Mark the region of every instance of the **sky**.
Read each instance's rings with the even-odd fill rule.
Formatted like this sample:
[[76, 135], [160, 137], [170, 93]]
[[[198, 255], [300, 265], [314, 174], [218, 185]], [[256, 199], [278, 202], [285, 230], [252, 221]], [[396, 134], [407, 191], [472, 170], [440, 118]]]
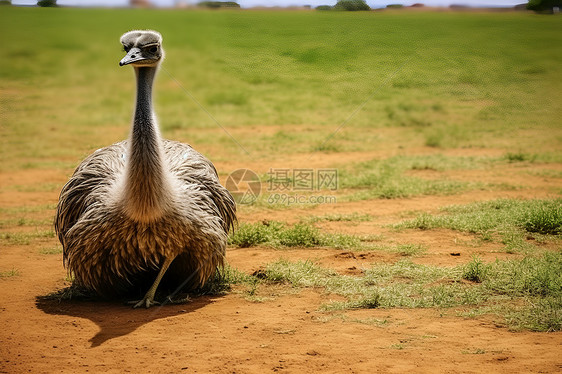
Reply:
[[[389, 4], [399, 4], [410, 5], [414, 3], [422, 3], [428, 6], [448, 6], [452, 4], [459, 4], [471, 6], [496, 7], [512, 7], [517, 4], [526, 3], [526, 0], [367, 0], [367, 3], [373, 8], [382, 8]], [[310, 5], [314, 7], [320, 5], [334, 5], [338, 0], [239, 0], [238, 3], [245, 8], [256, 6], [289, 6]], [[99, 6], [112, 7], [127, 6], [130, 0], [57, 0], [58, 5], [79, 6]], [[177, 0], [151, 0], [152, 3], [157, 6], [169, 7], [175, 4]], [[17, 5], [33, 5], [37, 3], [37, 0], [12, 0], [12, 4]], [[197, 0], [191, 0], [191, 3], [197, 3]]]

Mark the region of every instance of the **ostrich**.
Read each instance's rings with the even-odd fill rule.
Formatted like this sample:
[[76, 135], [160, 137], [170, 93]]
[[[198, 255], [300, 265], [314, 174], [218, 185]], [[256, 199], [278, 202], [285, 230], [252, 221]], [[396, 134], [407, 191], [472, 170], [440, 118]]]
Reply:
[[232, 196], [219, 182], [216, 170], [211, 162], [187, 144], [162, 139], [152, 108], [152, 85], [159, 65], [164, 57], [161, 34], [154, 31], [128, 31], [120, 39], [126, 53], [119, 66], [133, 65], [136, 76], [136, 106], [129, 139], [95, 151], [80, 164], [61, 192], [55, 217], [55, 230], [63, 247], [63, 264], [74, 277], [75, 284], [91, 290], [102, 296], [123, 296], [152, 285], [140, 301], [131, 302], [135, 308], [143, 306], [147, 308], [158, 303], [154, 300], [156, 291], [161, 281], [175, 288], [193, 289], [202, 286], [223, 263], [229, 228], [234, 228], [236, 206]]

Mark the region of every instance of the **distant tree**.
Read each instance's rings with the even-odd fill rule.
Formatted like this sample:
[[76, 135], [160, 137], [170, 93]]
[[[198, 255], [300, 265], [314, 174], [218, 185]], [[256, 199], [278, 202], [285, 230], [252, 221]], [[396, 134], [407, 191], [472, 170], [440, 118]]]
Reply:
[[37, 5], [41, 7], [56, 7], [56, 0], [41, 0], [37, 2]]
[[559, 10], [562, 5], [562, 1], [560, 0], [530, 0], [527, 4], [527, 9], [539, 12], [553, 13], [556, 7]]
[[198, 3], [198, 6], [202, 7], [215, 8], [240, 8], [239, 4], [233, 1], [203, 1]]
[[314, 8], [317, 10], [323, 11], [332, 10], [332, 6], [328, 5], [321, 5]]
[[131, 7], [140, 8], [147, 8], [151, 6], [151, 3], [147, 0], [129, 0], [129, 4]]
[[335, 6], [332, 8], [336, 10], [355, 11], [363, 11], [370, 10], [370, 8], [367, 4], [365, 0], [339, 0]]
[[0, 0], [0, 5], [11, 5], [11, 0]]

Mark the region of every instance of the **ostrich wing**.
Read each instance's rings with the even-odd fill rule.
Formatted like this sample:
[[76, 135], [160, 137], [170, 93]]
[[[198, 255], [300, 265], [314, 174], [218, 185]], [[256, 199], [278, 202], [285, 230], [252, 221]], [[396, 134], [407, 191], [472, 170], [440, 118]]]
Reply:
[[212, 163], [208, 159], [188, 145], [180, 142], [166, 140], [164, 143], [164, 150], [171, 173], [183, 183], [190, 185], [200, 186], [200, 192], [208, 195], [214, 204], [211, 208], [215, 214], [221, 218], [223, 222], [223, 227], [226, 233], [236, 224], [236, 205], [234, 200], [230, 193], [220, 184], [217, 172]]
[[67, 247], [65, 240], [66, 234], [76, 223], [80, 218], [86, 209], [92, 205], [100, 203], [100, 198], [109, 186], [113, 184], [116, 178], [122, 171], [125, 165], [126, 141], [123, 141], [98, 150], [89, 156], [77, 167], [72, 176], [63, 188], [61, 192], [54, 222], [55, 230], [63, 247], [63, 257], [66, 263], [68, 254]]

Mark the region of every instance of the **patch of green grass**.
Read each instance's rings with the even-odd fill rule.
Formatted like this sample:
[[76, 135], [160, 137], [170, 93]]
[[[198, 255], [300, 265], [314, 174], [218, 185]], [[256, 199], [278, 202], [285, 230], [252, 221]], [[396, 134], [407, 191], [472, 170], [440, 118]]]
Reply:
[[322, 233], [321, 238], [322, 246], [338, 249], [359, 250], [369, 249], [369, 246], [365, 244], [366, 241], [364, 237], [358, 237], [358, 236], [339, 233], [328, 234]]
[[341, 249], [349, 249], [358, 248], [362, 245], [360, 238], [352, 235], [323, 233], [317, 228], [307, 223], [298, 223], [292, 226], [287, 226], [282, 223], [274, 221], [266, 221], [262, 222], [241, 224], [237, 230], [229, 236], [229, 244], [235, 245], [242, 248], [260, 245], [267, 245], [275, 248], [298, 247], [331, 247]]
[[[348, 301], [331, 303], [323, 306], [322, 310], [341, 310], [364, 307], [372, 308], [376, 306], [384, 308], [395, 307], [426, 307], [456, 305], [469, 298], [465, 294], [472, 292], [469, 288], [459, 283], [459, 270], [423, 266], [404, 260], [391, 265], [377, 265], [365, 270], [364, 276], [359, 277], [340, 275], [328, 269], [323, 268], [309, 261], [290, 262], [286, 259], [267, 265], [264, 279], [268, 281], [285, 283], [295, 287], [323, 287], [327, 293], [333, 293], [348, 297]], [[440, 284], [431, 285], [434, 281]], [[445, 282], [444, 286], [438, 282]]]
[[350, 214], [328, 214], [320, 216], [313, 216], [305, 218], [305, 222], [315, 223], [324, 221], [331, 222], [363, 222], [370, 221], [373, 219], [371, 215], [367, 214], [362, 214], [355, 212]]
[[395, 156], [385, 159], [377, 159], [356, 164], [349, 168], [341, 170], [338, 176], [339, 187], [359, 190], [350, 195], [350, 200], [356, 200], [376, 198], [400, 198], [421, 195], [454, 194], [471, 189], [479, 189], [485, 187], [482, 183], [440, 179], [431, 180], [404, 174], [410, 170], [434, 170], [438, 171], [468, 169], [479, 169], [492, 164], [495, 160], [490, 158], [476, 157], [449, 157], [437, 154], [438, 155], [410, 156]]
[[487, 265], [487, 275], [481, 285], [490, 293], [505, 297], [503, 302], [486, 305], [480, 305], [464, 313], [465, 316], [472, 317], [490, 313], [500, 316], [505, 319], [505, 324], [512, 329], [519, 330], [523, 329], [535, 331], [560, 331], [562, 327], [562, 253], [547, 253], [541, 257], [528, 257], [521, 260], [507, 261], [498, 261]]
[[203, 287], [196, 291], [197, 294], [204, 295], [215, 295], [224, 294], [231, 291], [231, 285], [244, 285], [255, 286], [257, 279], [232, 267], [227, 264], [223, 268], [219, 268], [212, 279], [208, 280]]
[[238, 92], [234, 91], [220, 91], [209, 96], [206, 101], [210, 105], [214, 106], [231, 105], [240, 106], [245, 105], [248, 101], [247, 96], [248, 95], [241, 91]]
[[529, 232], [553, 235], [562, 235], [562, 199], [558, 199], [551, 201], [542, 201], [526, 211], [522, 218], [522, 226]]
[[[521, 260], [499, 261], [485, 265], [485, 275], [482, 280], [482, 284], [488, 293], [509, 297], [507, 302], [491, 306], [478, 307], [473, 313], [493, 313], [503, 316], [507, 325], [514, 329], [527, 329], [535, 331], [560, 331], [562, 327], [562, 254], [558, 252], [554, 253], [546, 253], [540, 257], [527, 257]], [[523, 306], [520, 302], [513, 305], [508, 300], [523, 300]]]
[[17, 215], [50, 211], [56, 209], [56, 204], [47, 204], [45, 205], [36, 205], [30, 206], [28, 205], [12, 207], [0, 207], [0, 214], [7, 216], [8, 215]]
[[48, 225], [52, 224], [52, 219], [33, 219], [22, 217], [18, 218], [12, 218], [0, 220], [0, 227], [21, 226], [41, 226]]
[[469, 263], [465, 265], [463, 272], [462, 277], [467, 280], [479, 283], [483, 282], [486, 278], [489, 270], [489, 265], [487, 265], [476, 255]]
[[[401, 103], [396, 106], [387, 106], [385, 109], [388, 119], [389, 126], [407, 127], [422, 128], [431, 126], [432, 124], [427, 118], [426, 112], [428, 108], [421, 108], [421, 106], [409, 104]], [[408, 88], [408, 83], [404, 82], [397, 87], [404, 88]]]
[[457, 170], [475, 170], [492, 167], [497, 161], [496, 159], [489, 157], [472, 157], [474, 156], [464, 157], [446, 156], [442, 154], [432, 154], [430, 155], [400, 156], [396, 158], [396, 165], [400, 167], [412, 170], [434, 170], [438, 171]]
[[435, 130], [425, 135], [425, 145], [429, 147], [439, 148], [443, 146], [444, 142], [444, 135], [442, 131], [439, 131]]
[[505, 158], [507, 161], [512, 163], [517, 162], [526, 162], [524, 161], [530, 162], [534, 162], [536, 159], [536, 155], [529, 154], [521, 152], [509, 152], [505, 154]]
[[50, 230], [37, 230], [33, 232], [23, 232], [1, 233], [0, 236], [0, 240], [8, 244], [15, 245], [29, 245], [33, 241], [38, 239], [51, 238], [55, 237], [54, 231]]
[[275, 236], [284, 226], [280, 222], [272, 221], [268, 221], [266, 222], [261, 222], [252, 224], [246, 223], [241, 224], [229, 237], [228, 242], [241, 248], [245, 248], [254, 246], [265, 243], [271, 242], [274, 240]]
[[351, 317], [345, 314], [341, 313], [333, 313], [329, 315], [323, 315], [315, 318], [316, 321], [324, 322], [328, 322], [336, 319], [345, 322], [349, 322], [362, 324], [369, 325], [373, 325], [381, 327], [389, 324], [389, 319], [367, 318], [361, 318]]
[[415, 256], [423, 254], [428, 250], [425, 246], [418, 244], [400, 244], [395, 247], [395, 248], [391, 249], [391, 251], [399, 254], [402, 256]]
[[58, 245], [57, 246], [45, 248], [40, 249], [39, 253], [42, 254], [47, 255], [62, 254], [63, 250], [62, 251], [62, 246]]
[[[393, 264], [377, 264], [364, 271], [364, 275], [359, 277], [338, 274], [332, 270], [317, 265], [310, 261], [294, 261], [282, 260], [269, 264], [259, 278], [261, 282], [282, 284], [297, 288], [322, 288], [326, 293], [344, 296], [348, 300], [333, 302], [323, 305], [319, 308], [324, 311], [338, 311], [362, 308], [426, 308], [431, 307], [448, 308], [468, 305], [486, 309], [488, 314], [491, 310], [503, 317], [509, 326], [541, 331], [552, 331], [560, 329], [562, 290], [562, 253], [547, 253], [539, 257], [526, 257], [520, 260], [498, 261], [486, 265], [476, 256], [470, 263], [453, 268], [419, 265], [404, 259]], [[522, 307], [512, 308], [514, 302]], [[469, 280], [474, 283], [465, 283], [463, 279]], [[488, 304], [495, 306], [490, 310]]]
[[487, 270], [487, 276], [484, 277], [483, 284], [489, 289], [497, 293], [512, 296], [541, 297], [554, 297], [562, 295], [562, 252], [548, 252], [540, 257], [526, 257], [522, 260], [500, 261], [491, 264]]
[[10, 189], [20, 192], [52, 192], [60, 190], [61, 186], [60, 183], [38, 183], [40, 184], [26, 185], [14, 185], [10, 186]]
[[519, 330], [526, 330], [546, 332], [562, 331], [562, 296], [558, 296], [532, 300], [524, 307], [515, 307], [505, 313], [506, 322], [512, 329]]
[[319, 230], [313, 226], [301, 223], [295, 225], [280, 232], [278, 236], [279, 243], [281, 246], [292, 247], [312, 247], [320, 245], [322, 242], [321, 235]]
[[484, 240], [499, 240], [505, 244], [507, 250], [524, 250], [533, 246], [524, 240], [530, 234], [544, 234], [543, 240], [550, 238], [555, 240], [562, 232], [562, 199], [527, 200], [501, 199], [492, 201], [481, 202], [460, 206], [456, 205], [443, 208], [443, 214], [438, 215], [420, 214], [417, 218], [392, 226], [398, 229], [411, 228], [425, 230], [437, 228], [444, 228], [477, 234]]
[[7, 278], [14, 277], [20, 275], [20, 274], [19, 270], [15, 269], [12, 269], [8, 271], [0, 271], [0, 279], [3, 278]]
[[329, 304], [322, 307], [321, 309], [327, 311], [347, 310], [352, 309], [373, 309], [381, 307], [381, 294], [377, 292], [373, 292], [372, 294], [368, 295], [355, 299], [342, 302], [333, 302]]
[[317, 152], [333, 153], [340, 152], [342, 151], [341, 146], [338, 146], [338, 144], [331, 142], [327, 141], [329, 142], [323, 142], [319, 144], [318, 144], [312, 148], [312, 151]]
[[325, 279], [337, 274], [331, 270], [323, 268], [315, 264], [311, 261], [301, 261], [294, 263], [287, 260], [281, 260], [267, 265], [264, 274], [263, 279], [270, 282], [285, 283], [289, 284], [294, 287], [319, 287], [320, 285]]
[[541, 170], [532, 170], [526, 171], [527, 174], [546, 178], [554, 178], [561, 179], [562, 177], [562, 171], [555, 170], [549, 169], [543, 169]]
[[450, 180], [429, 180], [413, 177], [400, 176], [388, 179], [381, 176], [377, 183], [374, 181], [368, 182], [374, 184], [368, 189], [361, 189], [345, 197], [342, 201], [357, 201], [375, 199], [396, 199], [424, 195], [450, 195], [473, 189], [479, 189], [483, 186], [478, 183], [472, 183]]
[[485, 354], [486, 352], [486, 350], [481, 348], [476, 348], [472, 349], [464, 350], [460, 353], [465, 354]]

